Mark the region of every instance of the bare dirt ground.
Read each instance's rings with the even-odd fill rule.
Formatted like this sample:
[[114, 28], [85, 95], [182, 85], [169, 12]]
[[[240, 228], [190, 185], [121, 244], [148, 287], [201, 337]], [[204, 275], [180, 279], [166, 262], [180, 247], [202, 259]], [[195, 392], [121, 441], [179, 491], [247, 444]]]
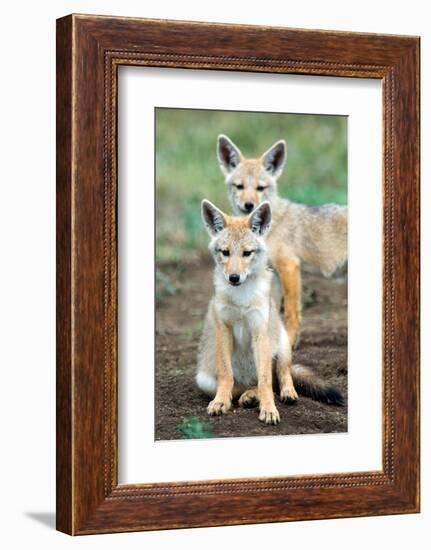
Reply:
[[[235, 403], [233, 408], [228, 414], [218, 417], [207, 417], [206, 410], [209, 399], [198, 390], [194, 383], [197, 348], [203, 321], [209, 300], [212, 294], [212, 264], [197, 263], [186, 265], [163, 265], [158, 267], [162, 274], [161, 295], [156, 308], [156, 419], [155, 440], [179, 439], [202, 428], [204, 433], [200, 436], [225, 437], [325, 433], [347, 431], [347, 405], [341, 407], [323, 404], [301, 396], [295, 405], [287, 405], [276, 401], [282, 420], [278, 426], [266, 426], [258, 421], [258, 409], [242, 409]], [[318, 374], [338, 387], [347, 401], [347, 281], [326, 279], [318, 275], [303, 273], [303, 330], [298, 348], [294, 353], [294, 362], [312, 367]], [[180, 429], [190, 422], [193, 424], [191, 433]]]

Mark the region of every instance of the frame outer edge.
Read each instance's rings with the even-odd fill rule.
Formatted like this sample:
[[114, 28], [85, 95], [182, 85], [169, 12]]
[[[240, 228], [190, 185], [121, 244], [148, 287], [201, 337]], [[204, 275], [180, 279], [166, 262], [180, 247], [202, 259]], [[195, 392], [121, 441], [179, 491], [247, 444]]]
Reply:
[[397, 470], [399, 474], [399, 486], [412, 512], [419, 512], [420, 506], [420, 327], [420, 136], [420, 38], [413, 38], [410, 49], [397, 66], [396, 93], [397, 97], [395, 119], [396, 146], [393, 152], [401, 159], [397, 171], [395, 211], [394, 223], [396, 234], [395, 272], [396, 330], [403, 345], [394, 347], [394, 352], [397, 356], [396, 365], [406, 364], [408, 368], [397, 370], [395, 383], [398, 387], [398, 398], [403, 405], [396, 408], [395, 421], [397, 425], [398, 444], [403, 451], [398, 456]]
[[56, 529], [71, 535], [74, 530], [73, 519], [74, 504], [73, 499], [73, 414], [72, 315], [72, 201], [73, 131], [72, 127], [73, 91], [72, 61], [73, 55], [73, 16], [67, 16], [56, 21], [56, 147], [56, 227], [57, 231], [56, 242]]

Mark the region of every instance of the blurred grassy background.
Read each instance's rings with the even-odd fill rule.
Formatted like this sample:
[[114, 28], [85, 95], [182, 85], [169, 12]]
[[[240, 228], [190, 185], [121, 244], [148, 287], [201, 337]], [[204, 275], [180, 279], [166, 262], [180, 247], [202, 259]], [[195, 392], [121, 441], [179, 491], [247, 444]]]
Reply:
[[292, 200], [311, 205], [318, 205], [328, 202], [347, 204], [347, 118], [338, 116], [189, 110], [157, 108], [156, 113], [156, 258], [157, 262], [170, 261], [179, 261], [198, 257], [207, 250], [208, 238], [200, 218], [200, 201], [206, 197], [226, 212], [230, 211], [223, 176], [219, 168], [216, 156], [216, 140], [219, 133], [227, 134], [241, 150], [245, 157], [258, 157], [279, 139], [286, 139], [288, 146], [288, 156], [284, 171], [279, 180], [279, 194]]

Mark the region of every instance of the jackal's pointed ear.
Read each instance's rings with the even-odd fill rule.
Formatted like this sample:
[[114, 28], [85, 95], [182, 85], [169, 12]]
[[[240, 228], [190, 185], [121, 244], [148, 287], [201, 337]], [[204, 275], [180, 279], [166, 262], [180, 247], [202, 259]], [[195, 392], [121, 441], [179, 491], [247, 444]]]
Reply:
[[218, 136], [217, 145], [217, 156], [222, 173], [226, 176], [230, 173], [236, 168], [243, 158], [241, 152], [237, 146], [226, 136], [222, 134]]
[[213, 205], [210, 201], [204, 199], [201, 204], [201, 212], [203, 221], [210, 236], [214, 236], [215, 235], [224, 229], [226, 225], [226, 221], [224, 213]]
[[271, 224], [272, 215], [270, 203], [267, 200], [258, 206], [249, 216], [249, 226], [252, 231], [260, 235], [264, 235], [269, 229]]
[[261, 156], [262, 163], [266, 171], [270, 173], [273, 177], [278, 178], [281, 174], [286, 160], [287, 154], [287, 144], [283, 139], [277, 142], [267, 151]]

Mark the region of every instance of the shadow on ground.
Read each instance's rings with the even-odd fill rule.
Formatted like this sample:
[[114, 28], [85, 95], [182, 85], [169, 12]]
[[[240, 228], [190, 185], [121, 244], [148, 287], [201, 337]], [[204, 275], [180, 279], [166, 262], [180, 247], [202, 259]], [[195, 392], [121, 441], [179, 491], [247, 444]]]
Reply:
[[56, 525], [56, 517], [54, 512], [25, 512], [26, 517], [30, 518], [39, 523], [51, 529], [55, 529]]

